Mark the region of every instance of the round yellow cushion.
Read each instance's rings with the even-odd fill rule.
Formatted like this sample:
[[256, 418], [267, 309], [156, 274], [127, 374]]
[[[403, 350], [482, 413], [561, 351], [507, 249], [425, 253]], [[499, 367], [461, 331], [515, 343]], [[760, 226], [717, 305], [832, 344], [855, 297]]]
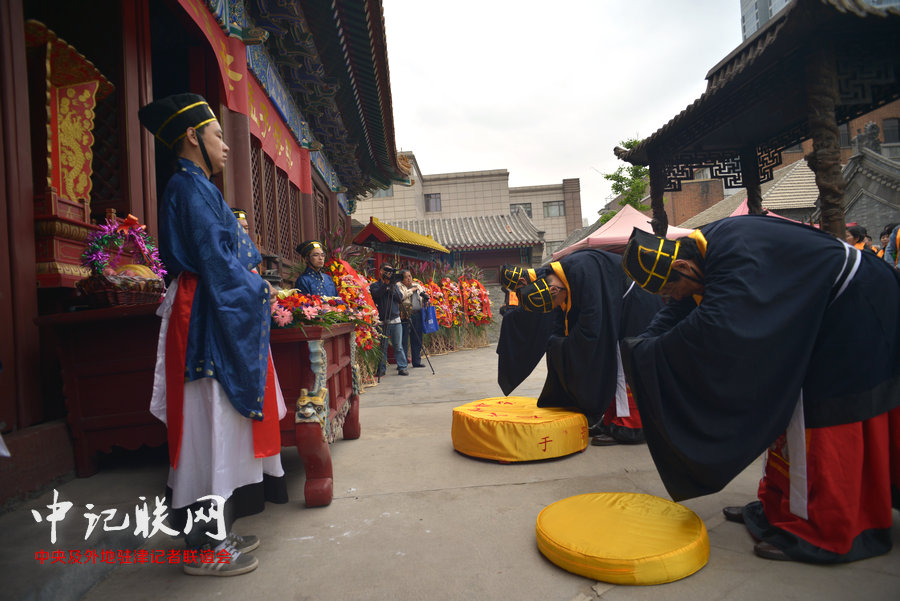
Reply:
[[695, 513], [680, 504], [651, 495], [632, 493], [596, 493], [570, 497], [547, 506], [537, 517], [536, 534], [539, 551], [552, 562], [565, 570], [597, 580], [615, 584], [651, 585], [675, 581], [696, 572], [708, 562], [709, 542], [705, 524]]
[[456, 450], [466, 455], [506, 462], [518, 462], [554, 458], [585, 450], [589, 442], [587, 421], [583, 413], [557, 408], [538, 408], [536, 397], [496, 397], [476, 401], [454, 408], [451, 432], [453, 445]]

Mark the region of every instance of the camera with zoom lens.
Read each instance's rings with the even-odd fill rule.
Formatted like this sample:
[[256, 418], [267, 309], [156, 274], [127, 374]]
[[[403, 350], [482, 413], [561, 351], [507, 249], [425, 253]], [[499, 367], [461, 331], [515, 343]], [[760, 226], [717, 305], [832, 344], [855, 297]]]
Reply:
[[393, 285], [402, 281], [402, 276], [397, 269], [393, 268], [382, 267], [381, 271], [382, 273], [382, 280], [384, 280], [386, 276], [389, 278], [389, 285]]

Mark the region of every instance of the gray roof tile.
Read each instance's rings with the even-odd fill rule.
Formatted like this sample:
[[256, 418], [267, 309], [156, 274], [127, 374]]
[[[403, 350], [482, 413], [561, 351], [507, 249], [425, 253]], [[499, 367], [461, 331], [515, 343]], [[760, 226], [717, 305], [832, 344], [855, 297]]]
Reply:
[[429, 236], [450, 250], [478, 250], [496, 248], [510, 248], [543, 244], [543, 233], [538, 230], [524, 212], [520, 209], [514, 214], [449, 217], [437, 217], [403, 220], [385, 220], [386, 223], [420, 234]]

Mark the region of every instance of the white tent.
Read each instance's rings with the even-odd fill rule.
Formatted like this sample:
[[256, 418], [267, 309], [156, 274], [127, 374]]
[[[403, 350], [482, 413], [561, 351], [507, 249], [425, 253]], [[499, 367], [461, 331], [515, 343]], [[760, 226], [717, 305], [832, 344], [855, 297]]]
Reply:
[[[597, 248], [617, 253], [622, 253], [634, 227], [652, 233], [650, 218], [629, 205], [625, 205], [614, 217], [586, 237], [564, 249], [555, 252], [552, 256], [552, 260], [557, 260], [575, 251], [590, 248]], [[694, 230], [669, 226], [665, 237], [672, 239], [690, 234]]]

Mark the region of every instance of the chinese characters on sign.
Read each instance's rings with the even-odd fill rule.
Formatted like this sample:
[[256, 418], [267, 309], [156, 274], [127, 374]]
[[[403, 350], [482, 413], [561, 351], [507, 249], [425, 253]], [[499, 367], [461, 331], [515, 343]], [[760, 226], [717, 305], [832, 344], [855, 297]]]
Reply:
[[231, 558], [229, 551], [225, 549], [219, 551], [190, 549], [156, 550], [124, 550], [102, 549], [73, 550], [55, 549], [48, 551], [42, 549], [35, 552], [35, 560], [42, 565], [46, 563], [51, 564], [144, 564], [151, 563], [156, 564], [201, 563], [229, 563]]
[[[162, 498], [157, 496], [151, 513], [146, 497], [140, 496], [140, 504], [135, 505], [134, 516], [134, 534], [149, 538], [161, 531], [173, 537], [180, 533], [166, 526], [167, 508]], [[216, 532], [206, 534], [211, 538], [221, 542], [226, 536], [223, 511], [225, 499], [217, 495], [209, 495], [198, 499], [198, 503], [210, 501], [208, 509], [201, 508], [195, 511], [187, 510], [187, 519], [183, 534], [190, 533], [195, 523], [206, 524], [214, 520], [216, 524]], [[117, 510], [113, 508], [94, 512], [94, 504], [85, 504], [86, 512], [82, 515], [86, 522], [84, 540], [88, 540], [102, 520], [102, 530], [107, 532], [126, 530], [131, 526], [130, 514], [124, 513], [121, 518], [117, 518]], [[73, 506], [72, 502], [59, 500], [58, 491], [54, 489], [53, 502], [46, 506], [50, 511], [45, 517], [36, 510], [32, 510], [32, 515], [36, 523], [48, 522], [50, 526], [50, 543], [57, 544], [57, 524], [63, 521]]]

